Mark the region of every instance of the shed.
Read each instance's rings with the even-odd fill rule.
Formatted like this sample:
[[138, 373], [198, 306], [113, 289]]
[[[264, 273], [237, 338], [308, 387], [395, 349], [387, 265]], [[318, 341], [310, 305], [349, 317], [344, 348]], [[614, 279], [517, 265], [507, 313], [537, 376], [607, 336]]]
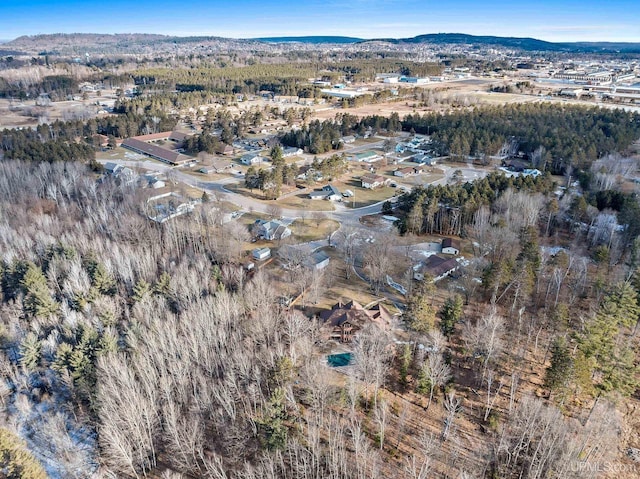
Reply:
[[266, 247], [262, 248], [257, 248], [252, 251], [252, 255], [254, 259], [259, 260], [263, 260], [267, 259], [271, 257], [271, 252], [270, 248]]

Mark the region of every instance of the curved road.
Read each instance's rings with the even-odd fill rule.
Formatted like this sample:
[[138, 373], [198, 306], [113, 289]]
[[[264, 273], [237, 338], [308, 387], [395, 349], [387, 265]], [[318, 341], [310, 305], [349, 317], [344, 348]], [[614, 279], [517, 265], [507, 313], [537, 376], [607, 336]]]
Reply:
[[[168, 178], [172, 177], [194, 188], [211, 193], [221, 193], [231, 202], [238, 205], [241, 209], [247, 211], [251, 210], [267, 214], [273, 203], [263, 202], [226, 189], [225, 186], [241, 182], [242, 178], [233, 176], [216, 181], [203, 181], [191, 175], [173, 167], [152, 161], [99, 160], [103, 163], [111, 162], [131, 167], [139, 167], [153, 171], [166, 174]], [[330, 218], [338, 221], [341, 225], [362, 226], [359, 221], [360, 217], [381, 212], [383, 201], [369, 206], [358, 208], [349, 208], [338, 202], [334, 204], [336, 210], [323, 212]], [[456, 170], [460, 170], [462, 174], [462, 181], [474, 181], [487, 175], [488, 170], [468, 166], [454, 167], [441, 165], [438, 167], [444, 171], [444, 177], [431, 184], [448, 184]], [[301, 218], [300, 209], [282, 209], [282, 216], [290, 219]], [[394, 196], [389, 200], [395, 202], [398, 198]]]

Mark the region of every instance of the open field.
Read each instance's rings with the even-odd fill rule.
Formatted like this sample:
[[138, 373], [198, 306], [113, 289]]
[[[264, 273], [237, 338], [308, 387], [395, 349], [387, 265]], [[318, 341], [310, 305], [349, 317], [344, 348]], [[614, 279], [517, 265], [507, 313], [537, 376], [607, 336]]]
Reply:
[[78, 118], [89, 118], [108, 113], [97, 113], [104, 108], [100, 105], [113, 106], [116, 98], [115, 91], [105, 90], [101, 92], [101, 96], [97, 96], [95, 92], [89, 92], [88, 100], [75, 100], [52, 102], [47, 106], [37, 106], [35, 100], [16, 100], [0, 98], [0, 128], [36, 127], [42, 121], [49, 122], [57, 120], [68, 120]]
[[284, 208], [303, 209], [309, 211], [333, 211], [334, 207], [332, 203], [327, 201], [313, 201], [308, 198], [308, 192], [304, 193], [296, 193], [297, 189], [292, 189], [288, 192], [288, 196], [281, 197], [277, 200], [269, 200], [265, 199], [263, 193], [258, 190], [250, 190], [238, 184], [231, 184], [226, 186], [227, 189], [234, 192], [262, 202], [266, 204], [273, 205]]
[[96, 160], [117, 161], [129, 161], [150, 162], [160, 165], [167, 166], [167, 164], [152, 158], [151, 157], [134, 152], [122, 147], [117, 147], [111, 150], [101, 151], [96, 152]]
[[362, 189], [360, 179], [351, 178], [344, 180], [336, 181], [332, 183], [335, 186], [342, 192], [348, 189], [354, 193], [354, 197], [348, 198], [344, 198], [342, 204], [350, 208], [359, 208], [371, 205], [388, 199], [394, 196], [397, 190], [389, 186], [384, 186], [373, 189], [363, 188]]
[[292, 231], [292, 235], [297, 242], [307, 242], [317, 240], [325, 239], [340, 227], [340, 225], [337, 221], [328, 219], [322, 219], [318, 220], [314, 218], [312, 213], [311, 217], [304, 220], [297, 219], [289, 226]]

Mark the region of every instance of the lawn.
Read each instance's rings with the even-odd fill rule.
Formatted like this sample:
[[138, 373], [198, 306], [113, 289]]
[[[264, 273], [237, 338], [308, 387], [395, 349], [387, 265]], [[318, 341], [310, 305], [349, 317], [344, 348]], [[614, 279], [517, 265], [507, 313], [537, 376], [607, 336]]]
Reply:
[[307, 193], [300, 193], [279, 199], [277, 202], [278, 205], [284, 208], [299, 209], [309, 211], [334, 211], [334, 206], [332, 202], [323, 200], [310, 200]]
[[292, 236], [299, 242], [307, 242], [321, 239], [325, 239], [332, 233], [338, 229], [340, 225], [337, 221], [328, 219], [315, 220], [310, 214], [310, 217], [304, 220], [298, 219], [296, 220], [289, 226], [292, 231]]
[[120, 161], [124, 160], [129, 161], [138, 161], [142, 162], [146, 161], [157, 162], [155, 163], [166, 165], [166, 164], [145, 155], [139, 154], [121, 147], [118, 147], [113, 149], [104, 151], [100, 151], [96, 152], [96, 160], [116, 161]]
[[345, 264], [339, 252], [334, 248], [327, 247], [322, 249], [330, 258], [330, 263], [326, 274], [329, 274], [327, 289], [318, 303], [307, 308], [307, 313], [316, 313], [324, 309], [329, 309], [342, 298], [346, 300], [355, 300], [361, 304], [365, 305], [378, 298], [372, 294], [368, 283], [363, 282], [355, 273], [352, 273], [350, 278], [346, 280], [345, 273]]
[[217, 181], [226, 178], [230, 176], [230, 174], [223, 174], [215, 173], [205, 174], [200, 172], [199, 170], [202, 166], [197, 166], [185, 172], [201, 181]]
[[276, 201], [265, 199], [263, 193], [259, 190], [252, 191], [238, 184], [225, 185], [225, 188], [236, 193], [258, 200], [270, 205], [276, 205], [282, 208], [293, 209], [302, 209], [308, 211], [333, 211], [334, 207], [332, 203], [328, 201], [319, 200], [313, 201], [309, 199], [307, 192], [303, 193], [296, 193], [297, 189], [294, 187], [290, 187], [282, 193], [290, 196], [282, 197]]
[[343, 204], [350, 208], [359, 208], [368, 206], [388, 199], [392, 197], [396, 194], [396, 188], [385, 186], [372, 189], [362, 188], [360, 180], [357, 180], [352, 178], [345, 181], [332, 182], [342, 193], [347, 189], [352, 191], [355, 195], [351, 198], [343, 198]]

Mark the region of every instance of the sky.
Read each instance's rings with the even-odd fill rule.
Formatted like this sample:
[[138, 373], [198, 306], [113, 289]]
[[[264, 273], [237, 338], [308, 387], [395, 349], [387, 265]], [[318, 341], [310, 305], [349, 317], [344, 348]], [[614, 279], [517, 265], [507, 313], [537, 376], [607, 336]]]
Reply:
[[55, 33], [157, 33], [182, 36], [207, 35], [237, 38], [250, 38], [270, 36], [340, 35], [364, 38], [404, 38], [427, 33], [464, 33], [480, 35], [531, 37], [549, 41], [593, 41], [640, 42], [640, 0], [420, 0], [243, 0], [221, 1], [187, 0], [180, 2], [164, 0], [115, 0], [90, 2], [77, 0], [0, 0], [0, 39], [7, 40], [23, 35]]

